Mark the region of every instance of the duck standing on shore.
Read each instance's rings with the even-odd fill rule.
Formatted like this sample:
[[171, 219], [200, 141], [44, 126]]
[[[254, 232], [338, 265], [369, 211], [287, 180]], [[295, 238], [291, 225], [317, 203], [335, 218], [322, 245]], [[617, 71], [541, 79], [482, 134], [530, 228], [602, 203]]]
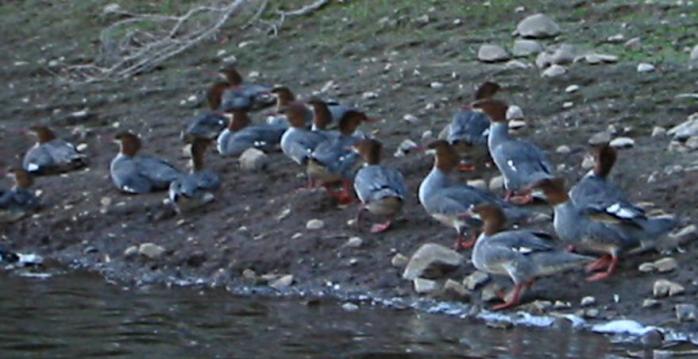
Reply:
[[489, 131], [488, 144], [490, 155], [504, 178], [504, 184], [507, 191], [505, 199], [517, 204], [526, 204], [533, 201], [531, 185], [543, 179], [549, 179], [554, 177], [554, 167], [549, 161], [544, 151], [534, 144], [524, 140], [512, 138], [509, 134], [506, 116], [508, 106], [504, 101], [489, 99], [475, 103], [474, 107], [482, 109], [488, 116], [491, 122]]
[[549, 203], [554, 209], [554, 220], [553, 224], [558, 237], [577, 250], [603, 254], [600, 258], [586, 267], [588, 272], [600, 271], [587, 278], [588, 281], [599, 281], [607, 278], [616, 271], [621, 256], [635, 252], [655, 248], [658, 238], [669, 232], [675, 225], [675, 219], [666, 217], [647, 218], [637, 217], [625, 218], [624, 211], [618, 212], [613, 208], [602, 210], [582, 207], [570, 199], [565, 187], [564, 180], [560, 178], [542, 180], [534, 186], [543, 190]]
[[[516, 207], [500, 199], [493, 193], [464, 184], [457, 183], [450, 178], [450, 174], [459, 164], [459, 157], [455, 150], [446, 140], [438, 140], [431, 143], [426, 147], [436, 151], [434, 165], [431, 171], [420, 184], [419, 191], [420, 202], [425, 210], [435, 219], [445, 225], [456, 229], [458, 236], [454, 246], [457, 250], [471, 248], [474, 244], [478, 234], [475, 228], [481, 227], [481, 222], [467, 215], [468, 209], [475, 205], [486, 203], [492, 203], [501, 206], [507, 214], [507, 218], [515, 222], [524, 221], [528, 216], [527, 211]], [[471, 229], [470, 239], [466, 237], [467, 229]]]
[[178, 213], [187, 212], [200, 207], [214, 200], [214, 192], [220, 187], [221, 183], [220, 177], [215, 172], [205, 169], [204, 164], [204, 159], [205, 153], [212, 140], [204, 138], [195, 138], [192, 142], [190, 147], [191, 155], [191, 172], [178, 178], [171, 183], [169, 189], [169, 198]]
[[504, 231], [506, 220], [503, 212], [498, 206], [490, 204], [481, 204], [469, 210], [468, 215], [483, 221], [483, 233], [478, 237], [472, 253], [472, 263], [478, 270], [495, 275], [506, 275], [510, 277], [515, 285], [512, 291], [504, 296], [505, 302], [494, 306], [492, 310], [500, 310], [510, 308], [519, 304], [521, 296], [525, 290], [531, 287], [537, 278], [547, 276], [578, 267], [594, 259], [592, 258], [556, 249], [548, 240], [552, 239], [549, 234], [527, 230], [516, 230]]
[[209, 88], [207, 96], [208, 103], [211, 110], [216, 111], [229, 112], [235, 110], [241, 110], [252, 111], [272, 105], [274, 100], [270, 93], [271, 87], [263, 85], [243, 83], [243, 78], [233, 64], [224, 66], [221, 70], [221, 75], [226, 79], [215, 83]]
[[32, 175], [26, 170], [18, 168], [11, 168], [6, 174], [13, 179], [14, 183], [13, 187], [6, 191], [0, 191], [0, 223], [8, 223], [17, 221], [37, 211], [40, 207], [40, 202], [36, 195], [30, 190], [33, 183]]
[[115, 136], [115, 140], [120, 144], [120, 150], [116, 157], [112, 160], [110, 167], [110, 172], [113, 183], [117, 188], [123, 192], [133, 194], [141, 194], [159, 190], [164, 190], [169, 188], [171, 182], [177, 179], [182, 174], [174, 166], [163, 160], [154, 156], [137, 154], [141, 147], [141, 141], [138, 136], [129, 132], [121, 132]]
[[23, 168], [27, 171], [35, 175], [39, 175], [59, 173], [75, 170], [87, 166], [87, 160], [86, 155], [80, 153], [74, 145], [62, 139], [56, 137], [53, 131], [46, 126], [37, 125], [31, 127], [30, 130], [37, 138], [37, 142], [26, 153], [23, 160]]
[[242, 110], [234, 110], [230, 119], [228, 127], [221, 132], [217, 139], [217, 149], [220, 154], [224, 156], [238, 156], [243, 153], [246, 149], [253, 147], [268, 151], [272, 150], [279, 145], [282, 136], [286, 130], [285, 125], [275, 124], [264, 124], [252, 125], [249, 117], [246, 111]]
[[382, 145], [379, 141], [372, 139], [364, 139], [355, 145], [354, 149], [364, 160], [364, 165], [356, 174], [354, 181], [354, 188], [361, 203], [356, 216], [356, 224], [359, 229], [362, 211], [367, 211], [376, 216], [386, 218], [386, 222], [379, 224], [374, 224], [371, 228], [371, 233], [380, 233], [390, 228], [392, 221], [401, 211], [407, 191], [402, 174], [397, 170], [380, 165]]

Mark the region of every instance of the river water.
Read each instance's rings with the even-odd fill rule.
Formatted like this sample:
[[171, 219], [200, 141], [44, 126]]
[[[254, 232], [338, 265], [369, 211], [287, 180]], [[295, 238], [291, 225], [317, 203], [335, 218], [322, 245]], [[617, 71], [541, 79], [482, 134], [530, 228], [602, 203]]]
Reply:
[[142, 358], [464, 358], [611, 358], [624, 356], [625, 348], [610, 344], [606, 338], [594, 334], [560, 330], [543, 330], [527, 328], [501, 329], [489, 328], [480, 323], [444, 316], [363, 306], [357, 311], [343, 310], [341, 303], [327, 302], [310, 305], [299, 299], [271, 299], [234, 296], [222, 290], [152, 287], [134, 289], [107, 283], [99, 277], [86, 274], [66, 273], [47, 278], [28, 278], [9, 273], [0, 273], [0, 358], [73, 358], [96, 357]]

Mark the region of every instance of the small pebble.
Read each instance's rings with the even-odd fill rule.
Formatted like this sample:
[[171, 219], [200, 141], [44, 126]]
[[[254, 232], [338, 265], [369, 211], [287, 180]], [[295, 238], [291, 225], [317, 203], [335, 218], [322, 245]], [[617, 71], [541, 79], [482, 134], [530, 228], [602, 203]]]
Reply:
[[581, 306], [585, 307], [593, 305], [596, 303], [596, 299], [592, 296], [587, 296], [582, 298], [581, 303], [580, 301]]
[[348, 239], [345, 245], [346, 246], [352, 248], [356, 248], [360, 247], [363, 243], [363, 241], [360, 237], [356, 237], [356, 236]]
[[318, 230], [324, 228], [324, 223], [322, 220], [318, 219], [312, 219], [308, 221], [306, 225], [306, 229], [313, 230]]
[[576, 85], [569, 85], [565, 90], [566, 93], [573, 93], [579, 90], [580, 88], [580, 86], [575, 84]]
[[356, 304], [349, 302], [342, 304], [342, 309], [349, 312], [353, 312], [358, 310], [359, 308], [360, 307]]
[[637, 67], [637, 72], [644, 73], [652, 72], [655, 71], [655, 66], [651, 64], [647, 63], [639, 63]]
[[571, 151], [570, 147], [566, 145], [561, 145], [556, 148], [556, 153], [563, 154], [569, 154]]

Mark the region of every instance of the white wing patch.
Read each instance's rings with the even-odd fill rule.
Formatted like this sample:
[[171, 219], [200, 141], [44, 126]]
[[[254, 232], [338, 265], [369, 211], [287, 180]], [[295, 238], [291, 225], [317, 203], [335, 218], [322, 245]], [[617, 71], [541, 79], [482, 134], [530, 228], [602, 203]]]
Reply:
[[122, 189], [123, 191], [131, 193], [136, 193], [138, 192], [134, 189], [128, 186], [123, 186]]
[[620, 203], [616, 203], [606, 208], [608, 209], [605, 209], [610, 213], [614, 214], [619, 217], [622, 218], [633, 218], [635, 214], [631, 211], [621, 206]]
[[516, 172], [517, 170], [517, 169], [513, 161], [508, 159], [507, 164], [512, 170]]
[[39, 170], [39, 165], [38, 165], [34, 163], [29, 163], [27, 167], [27, 170], [30, 172], [34, 172]]
[[484, 136], [488, 136], [490, 132], [489, 128], [488, 128], [484, 130], [482, 134]]
[[523, 246], [521, 247], [515, 247], [512, 249], [516, 252], [523, 254], [528, 254], [533, 252], [533, 250], [532, 249], [528, 247], [523, 247]]

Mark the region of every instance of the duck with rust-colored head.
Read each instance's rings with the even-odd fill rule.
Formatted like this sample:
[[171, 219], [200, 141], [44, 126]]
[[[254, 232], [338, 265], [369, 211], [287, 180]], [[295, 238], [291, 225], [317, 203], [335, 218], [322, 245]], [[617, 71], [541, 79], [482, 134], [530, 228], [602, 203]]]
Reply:
[[329, 139], [325, 134], [309, 130], [306, 126], [306, 117], [309, 111], [303, 102], [292, 102], [284, 111], [288, 118], [290, 126], [283, 134], [281, 140], [281, 147], [284, 154], [293, 161], [305, 167], [312, 153], [319, 144]]
[[487, 114], [491, 122], [489, 130], [488, 141], [489, 152], [497, 167], [503, 176], [505, 187], [507, 191], [506, 199], [517, 204], [526, 204], [533, 201], [531, 185], [543, 179], [549, 179], [554, 177], [554, 167], [547, 157], [546, 153], [533, 143], [520, 139], [515, 139], [509, 135], [506, 115], [508, 106], [505, 102], [491, 98], [476, 102], [473, 106], [480, 109]]
[[7, 176], [11, 178], [14, 182], [13, 187], [6, 191], [0, 191], [0, 223], [7, 223], [14, 222], [34, 213], [40, 209], [40, 201], [32, 191], [31, 188], [33, 181], [32, 175], [26, 170], [19, 168], [12, 168], [7, 172]]
[[56, 137], [53, 131], [46, 126], [40, 125], [30, 127], [30, 132], [36, 136], [37, 141], [26, 153], [23, 160], [23, 168], [34, 175], [39, 175], [61, 173], [83, 168], [87, 165], [87, 160], [86, 156], [78, 151], [74, 145], [62, 139]]
[[239, 156], [247, 149], [253, 147], [268, 151], [278, 148], [281, 138], [287, 129], [285, 126], [277, 124], [252, 124], [247, 112], [242, 110], [234, 110], [231, 115], [228, 126], [218, 137], [217, 142], [217, 148], [219, 153], [224, 156]]
[[354, 189], [361, 203], [356, 218], [356, 225], [360, 228], [361, 213], [366, 210], [373, 215], [385, 218], [385, 223], [375, 224], [371, 227], [371, 233], [380, 233], [390, 228], [392, 222], [402, 209], [407, 191], [404, 179], [401, 173], [395, 169], [384, 166], [380, 164], [382, 148], [382, 144], [374, 139], [364, 139], [354, 145], [354, 150], [360, 155], [364, 162], [363, 166], [356, 174], [354, 178]]
[[225, 65], [221, 70], [221, 75], [225, 80], [214, 83], [209, 89], [207, 96], [208, 103], [211, 110], [215, 111], [228, 112], [238, 110], [253, 111], [273, 105], [274, 99], [270, 92], [271, 86], [244, 83], [241, 75], [233, 64]]
[[162, 159], [148, 155], [138, 154], [141, 147], [141, 139], [136, 135], [129, 132], [121, 132], [115, 136], [115, 140], [120, 146], [120, 151], [112, 161], [110, 167], [111, 178], [114, 184], [120, 191], [131, 194], [141, 194], [155, 191], [168, 189], [172, 181], [176, 180], [182, 174], [174, 166]]
[[[470, 220], [471, 217], [466, 216], [467, 210], [476, 204], [491, 203], [501, 206], [506, 213], [508, 218], [515, 222], [525, 221], [528, 216], [528, 212], [505, 202], [492, 193], [469, 185], [456, 182], [451, 177], [452, 172], [459, 166], [459, 156], [453, 147], [446, 140], [438, 140], [429, 144], [427, 148], [435, 153], [434, 165], [431, 171], [420, 184], [419, 191], [419, 200], [426, 212], [442, 224], [456, 229], [458, 236], [454, 246], [457, 249], [467, 249], [473, 246], [479, 229], [482, 223]], [[471, 229], [471, 235], [468, 239], [465, 233]]]
[[512, 291], [507, 295], [502, 296], [505, 302], [494, 306], [492, 310], [500, 310], [510, 308], [519, 304], [521, 296], [526, 289], [530, 288], [537, 278], [552, 275], [567, 270], [580, 267], [594, 259], [557, 249], [551, 243], [552, 237], [546, 233], [527, 230], [505, 230], [506, 217], [504, 213], [498, 206], [491, 204], [481, 204], [470, 209], [467, 215], [477, 219], [483, 222], [483, 231], [477, 239], [471, 256], [473, 264], [478, 270], [491, 274], [509, 276], [515, 285]]
[[169, 198], [175, 209], [179, 213], [187, 212], [200, 207], [213, 201], [215, 191], [217, 191], [221, 185], [221, 181], [218, 174], [205, 168], [204, 163], [205, 152], [212, 140], [204, 138], [194, 138], [190, 146], [191, 156], [191, 172], [178, 178], [171, 183], [169, 189]]
[[635, 252], [647, 250], [656, 248], [658, 238], [668, 233], [676, 224], [673, 218], [665, 217], [643, 218], [634, 217], [628, 218], [613, 208], [596, 208], [579, 205], [574, 201], [570, 199], [563, 179], [559, 178], [541, 180], [533, 187], [541, 189], [545, 195], [549, 204], [554, 207], [554, 219], [553, 224], [557, 235], [571, 247], [579, 251], [601, 254], [599, 259], [587, 267], [587, 271], [596, 273], [587, 278], [588, 282], [606, 279], [616, 271], [621, 256]]

